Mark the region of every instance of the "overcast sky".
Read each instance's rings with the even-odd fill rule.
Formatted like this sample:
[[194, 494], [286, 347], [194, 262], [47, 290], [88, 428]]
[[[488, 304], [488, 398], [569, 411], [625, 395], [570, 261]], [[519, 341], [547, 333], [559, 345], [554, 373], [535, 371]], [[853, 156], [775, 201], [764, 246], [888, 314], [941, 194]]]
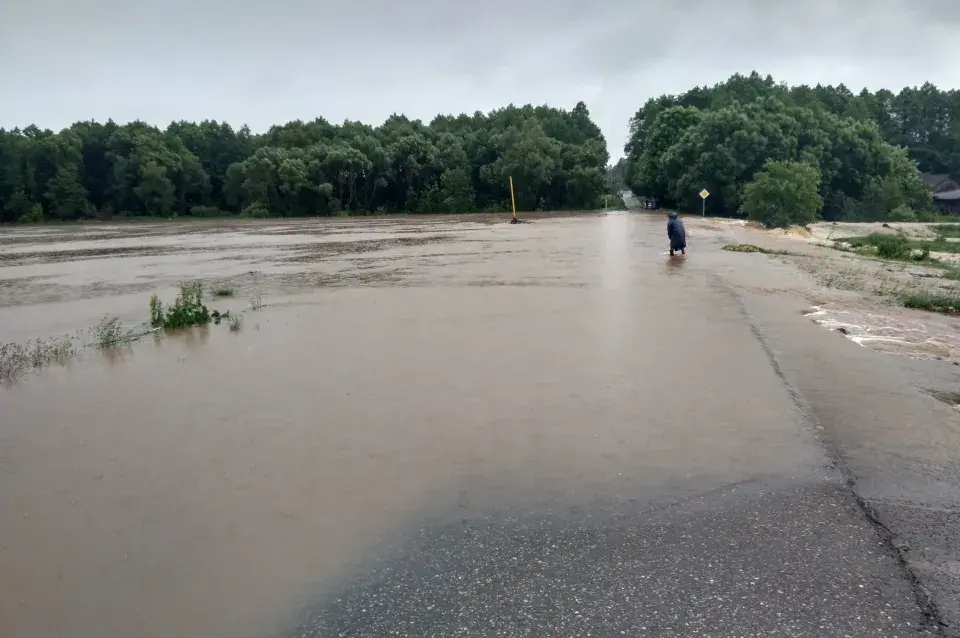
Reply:
[[621, 156], [629, 118], [648, 97], [680, 91], [754, 69], [790, 83], [844, 83], [853, 90], [920, 84], [928, 80], [942, 87], [960, 88], [960, 0], [433, 0], [0, 0], [0, 127], [36, 125], [57, 129], [82, 119], [144, 120], [162, 127], [174, 119], [216, 119], [262, 131], [275, 123], [322, 116], [336, 123], [347, 118], [377, 124], [394, 111], [429, 122], [434, 114], [485, 111], [507, 104], [544, 103], [569, 108], [582, 99], [605, 134], [613, 159]]

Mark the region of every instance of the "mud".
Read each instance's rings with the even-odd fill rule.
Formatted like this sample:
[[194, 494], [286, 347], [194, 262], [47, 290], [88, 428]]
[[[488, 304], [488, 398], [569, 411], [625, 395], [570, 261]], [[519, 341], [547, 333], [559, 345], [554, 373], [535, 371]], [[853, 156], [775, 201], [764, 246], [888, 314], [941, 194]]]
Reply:
[[[131, 323], [145, 320], [149, 293], [169, 297], [181, 278], [235, 286], [236, 297], [209, 300], [211, 308], [244, 313], [239, 333], [220, 325], [145, 338], [132, 346], [85, 355], [0, 390], [0, 636], [285, 636], [296, 621], [361, 583], [373, 560], [406, 545], [420, 527], [444, 530], [501, 515], [539, 520], [560, 512], [589, 532], [556, 535], [575, 544], [608, 535], [596, 522], [611, 516], [663, 510], [728, 492], [736, 511], [708, 501], [708, 515], [678, 524], [693, 540], [670, 547], [684, 557], [681, 593], [700, 586], [698, 572], [721, 550], [708, 522], [758, 539], [729, 549], [729, 586], [744, 593], [733, 621], [715, 604], [714, 631], [725, 622], [772, 622], [743, 578], [743, 565], [765, 570], [785, 532], [791, 540], [791, 572], [771, 573], [765, 590], [779, 594], [792, 627], [828, 627], [852, 609], [878, 635], [904, 635], [926, 621], [900, 565], [854, 506], [830, 460], [847, 448], [849, 415], [867, 403], [879, 411], [885, 399], [864, 386], [829, 401], [832, 449], [784, 379], [809, 377], [798, 355], [778, 361], [777, 339], [803, 338], [839, 371], [850, 353], [832, 345], [836, 336], [800, 314], [821, 291], [787, 262], [765, 256], [724, 253], [727, 232], [691, 224], [687, 259], [666, 258], [662, 218], [613, 214], [544, 219], [518, 227], [494, 220], [295, 221], [6, 231], [0, 247], [0, 340], [17, 341], [71, 332], [112, 313]], [[956, 439], [940, 437], [945, 449], [915, 461], [951, 481]], [[837, 596], [822, 614], [815, 598], [825, 578]], [[908, 388], [895, 371], [870, 362], [887, 385]], [[913, 399], [954, 411], [924, 391], [903, 389]], [[524, 537], [522, 556], [535, 557], [543, 539]], [[461, 560], [518, 560], [512, 551], [475, 556]], [[853, 300], [822, 298], [819, 307], [850, 308]], [[780, 503], [778, 493], [816, 494]], [[656, 547], [654, 537], [631, 540], [639, 547]], [[752, 497], [769, 513], [754, 519]], [[262, 298], [262, 310], [250, 310], [250, 297]], [[639, 564], [621, 579], [644, 573], [642, 558]], [[377, 627], [394, 627], [392, 618], [377, 618]], [[881, 442], [896, 448], [892, 429]], [[950, 379], [939, 367], [930, 377]]]

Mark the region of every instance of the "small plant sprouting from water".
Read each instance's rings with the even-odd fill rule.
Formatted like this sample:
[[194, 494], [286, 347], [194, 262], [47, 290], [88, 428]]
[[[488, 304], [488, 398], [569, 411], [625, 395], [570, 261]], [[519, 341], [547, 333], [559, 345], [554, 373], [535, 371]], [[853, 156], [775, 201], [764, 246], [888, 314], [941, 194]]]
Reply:
[[215, 288], [213, 292], [214, 296], [219, 297], [231, 297], [235, 295], [235, 290], [228, 286], [220, 286]]
[[258, 295], [250, 298], [251, 311], [258, 311], [263, 308], [263, 304], [262, 297]]
[[95, 345], [100, 348], [108, 348], [118, 345], [127, 339], [123, 330], [122, 325], [118, 317], [104, 316], [100, 323], [93, 329], [95, 340]]
[[152, 295], [149, 304], [149, 321], [151, 326], [155, 328], [163, 327], [164, 323], [164, 312], [162, 303], [157, 295]]
[[240, 316], [231, 314], [227, 318], [228, 327], [231, 332], [238, 332], [242, 325], [242, 321]]
[[160, 327], [171, 330], [175, 329], [208, 324], [211, 320], [211, 313], [202, 301], [202, 285], [198, 282], [180, 282], [180, 293], [172, 306], [164, 307], [156, 295], [152, 296], [150, 302], [150, 325], [156, 328]]

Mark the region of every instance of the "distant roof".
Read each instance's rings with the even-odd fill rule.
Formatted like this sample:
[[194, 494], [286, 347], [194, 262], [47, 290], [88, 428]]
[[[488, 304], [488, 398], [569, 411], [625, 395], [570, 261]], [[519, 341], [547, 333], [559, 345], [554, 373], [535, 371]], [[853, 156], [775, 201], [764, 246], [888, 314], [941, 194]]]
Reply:
[[954, 189], [956, 190], [946, 191], [934, 194], [933, 197], [936, 200], [945, 200], [949, 201], [960, 200], [960, 189]]
[[941, 182], [951, 178], [951, 176], [947, 174], [921, 173], [921, 179], [926, 183], [931, 185], [935, 185]]

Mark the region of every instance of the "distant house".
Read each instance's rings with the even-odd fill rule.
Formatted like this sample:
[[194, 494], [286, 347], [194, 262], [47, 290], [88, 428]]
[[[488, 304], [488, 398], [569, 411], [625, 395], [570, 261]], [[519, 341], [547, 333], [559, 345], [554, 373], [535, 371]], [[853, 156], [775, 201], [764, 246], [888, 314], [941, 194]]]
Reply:
[[960, 214], [960, 182], [949, 175], [945, 174], [922, 173], [920, 178], [930, 186], [933, 192], [933, 197], [935, 208], [941, 212], [955, 214]]

